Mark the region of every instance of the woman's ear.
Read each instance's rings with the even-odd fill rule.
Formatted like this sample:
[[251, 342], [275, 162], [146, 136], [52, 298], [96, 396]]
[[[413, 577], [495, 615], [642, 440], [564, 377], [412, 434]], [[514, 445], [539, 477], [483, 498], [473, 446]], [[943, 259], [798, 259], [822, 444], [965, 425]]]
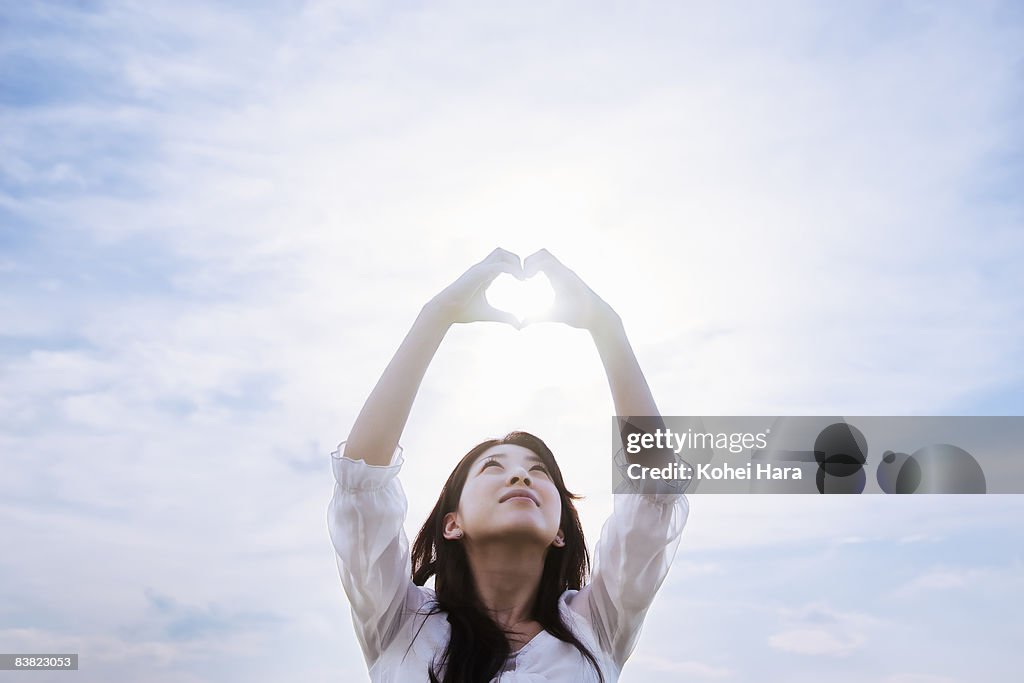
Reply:
[[444, 530], [443, 534], [446, 539], [451, 540], [461, 539], [463, 536], [463, 532], [458, 523], [456, 513], [451, 512], [444, 515]]
[[560, 548], [565, 546], [564, 534], [562, 530], [559, 529], [554, 540], [553, 539], [552, 545]]

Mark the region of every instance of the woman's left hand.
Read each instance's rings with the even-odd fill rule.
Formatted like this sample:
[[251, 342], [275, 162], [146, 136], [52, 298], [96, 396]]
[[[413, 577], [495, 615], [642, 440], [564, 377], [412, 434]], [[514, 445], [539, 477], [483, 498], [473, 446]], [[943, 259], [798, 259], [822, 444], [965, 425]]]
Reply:
[[544, 313], [527, 318], [522, 323], [522, 327], [537, 322], [561, 322], [577, 328], [586, 329], [594, 333], [602, 330], [611, 325], [621, 324], [618, 314], [602, 299], [573, 271], [567, 267], [544, 248], [527, 257], [523, 262], [523, 276], [528, 279], [539, 272], [544, 273], [550, 281], [555, 294], [555, 299], [551, 309]]

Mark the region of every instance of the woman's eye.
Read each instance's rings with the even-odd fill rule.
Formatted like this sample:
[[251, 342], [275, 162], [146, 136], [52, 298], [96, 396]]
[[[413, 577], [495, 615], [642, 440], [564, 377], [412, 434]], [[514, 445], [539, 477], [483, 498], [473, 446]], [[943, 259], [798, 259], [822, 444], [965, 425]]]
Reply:
[[538, 471], [546, 475], [548, 475], [549, 474], [546, 468], [542, 466], [538, 465], [531, 468], [531, 471]]
[[500, 463], [495, 460], [489, 460], [484, 463], [481, 469], [485, 469], [492, 465], [500, 467]]

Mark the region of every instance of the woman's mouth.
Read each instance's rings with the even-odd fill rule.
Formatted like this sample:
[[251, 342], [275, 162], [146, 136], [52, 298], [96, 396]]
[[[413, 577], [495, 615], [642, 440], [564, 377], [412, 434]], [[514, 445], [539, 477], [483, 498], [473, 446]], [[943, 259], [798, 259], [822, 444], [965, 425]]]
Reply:
[[539, 501], [533, 492], [525, 489], [518, 489], [507, 492], [500, 498], [499, 503], [505, 502], [509, 500], [529, 500], [539, 507]]

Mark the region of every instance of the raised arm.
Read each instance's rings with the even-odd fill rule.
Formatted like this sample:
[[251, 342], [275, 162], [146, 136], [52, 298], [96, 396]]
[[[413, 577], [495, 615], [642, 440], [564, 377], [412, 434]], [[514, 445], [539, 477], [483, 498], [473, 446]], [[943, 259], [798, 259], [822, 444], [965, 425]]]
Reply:
[[389, 465], [423, 376], [448, 328], [454, 323], [482, 320], [517, 321], [487, 305], [483, 291], [501, 271], [521, 275], [519, 258], [499, 248], [426, 304], [365, 403], [346, 441], [343, 457], [331, 458], [336, 484], [328, 512], [329, 531], [336, 553], [340, 576], [351, 607], [356, 633], [368, 665], [372, 668], [387, 647], [409, 610], [419, 608], [423, 595], [412, 583], [409, 545], [403, 527], [408, 502], [396, 477], [400, 462]]
[[[570, 606], [592, 624], [602, 649], [609, 654], [620, 669], [634, 648], [647, 610], [666, 576], [688, 513], [688, 503], [684, 496], [641, 495], [647, 492], [639, 488], [635, 494], [615, 495], [614, 513], [605, 524], [595, 551], [594, 569], [590, 583], [569, 599]], [[619, 423], [624, 439], [629, 431], [651, 430], [665, 426], [648, 385], [626, 336], [619, 316], [574, 273], [543, 249], [524, 261], [525, 276], [543, 271], [549, 278], [556, 293], [555, 306], [541, 319], [563, 322], [590, 332], [603, 363], [617, 415], [648, 418]], [[671, 457], [671, 451], [642, 454], [644, 464], [657, 465]]]
[[484, 293], [491, 282], [502, 272], [523, 277], [518, 256], [499, 248], [468, 270], [458, 279], [426, 304], [367, 399], [352, 428], [344, 452], [345, 457], [364, 460], [371, 465], [388, 465], [408, 419], [412, 405], [427, 368], [451, 324], [479, 321], [499, 321], [518, 326], [518, 320], [511, 314], [495, 309], [487, 303]]
[[[648, 418], [621, 425], [623, 440], [629, 431], [641, 430], [650, 431], [664, 427], [658, 408], [631, 346], [619, 315], [576, 274], [546, 250], [540, 250], [524, 260], [524, 276], [531, 277], [538, 272], [546, 273], [556, 293], [555, 306], [541, 317], [533, 318], [523, 322], [558, 321], [589, 331], [602, 361], [613, 399], [616, 415]], [[662, 460], [668, 454], [646, 453], [641, 457]], [[642, 464], [655, 466], [661, 462], [643, 462]]]

